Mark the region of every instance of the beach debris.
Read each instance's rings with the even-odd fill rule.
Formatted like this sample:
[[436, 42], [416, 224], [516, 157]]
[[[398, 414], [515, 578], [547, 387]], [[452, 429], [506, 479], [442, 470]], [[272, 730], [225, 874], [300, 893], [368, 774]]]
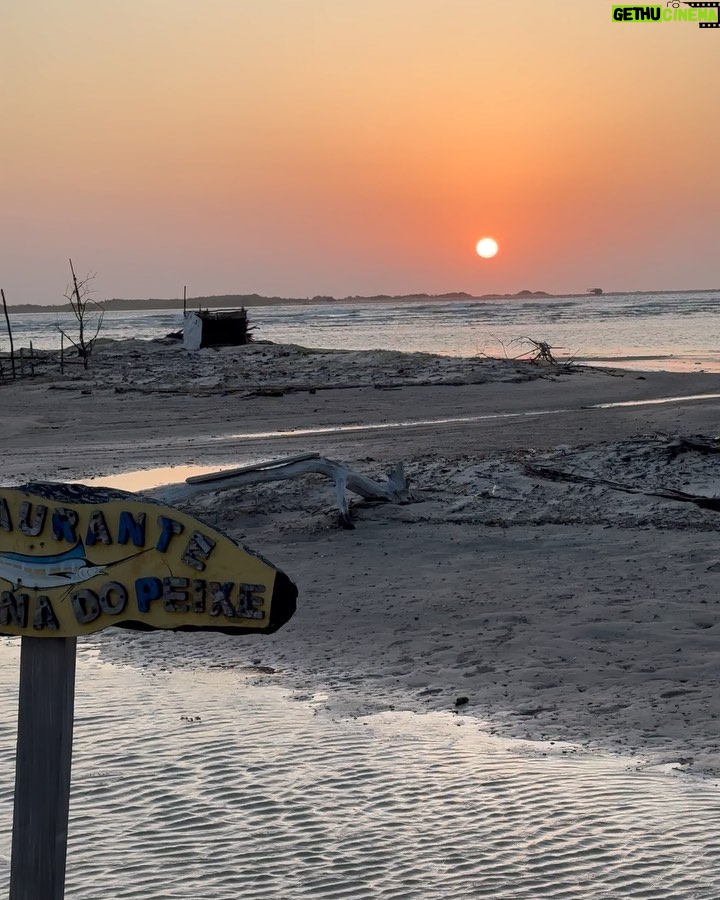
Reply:
[[538, 341], [528, 337], [522, 339], [533, 345], [535, 351], [531, 355], [531, 362], [537, 363], [541, 362], [545, 362], [556, 366], [557, 361], [552, 352], [553, 349], [561, 349], [559, 348], [553, 348], [547, 341]]
[[672, 439], [667, 445], [667, 450], [672, 460], [681, 453], [692, 451], [698, 452], [702, 454], [716, 454], [720, 453], [720, 437], [707, 438], [702, 435], [694, 435], [690, 436], [678, 436]]
[[320, 458], [319, 452], [309, 452], [276, 459], [237, 468], [219, 470], [218, 472], [188, 477], [185, 484], [203, 484], [208, 482], [215, 483], [226, 478], [231, 478], [237, 475], [256, 471], [260, 468], [265, 470], [291, 463]]
[[547, 364], [557, 368], [569, 371], [572, 367], [577, 356], [577, 351], [567, 358], [559, 361], [553, 352], [564, 348], [551, 346], [549, 342], [545, 341], [538, 341], [529, 337], [525, 337], [520, 340], [531, 344], [533, 349], [517, 358], [521, 359], [525, 358], [531, 363], [536, 365], [541, 364]]
[[627, 493], [667, 499], [679, 502], [690, 503], [702, 508], [720, 512], [720, 497], [709, 497], [687, 493], [679, 490], [660, 488], [650, 490], [634, 485], [625, 484], [608, 479], [575, 473], [552, 467], [528, 463], [524, 468], [526, 474], [535, 477], [552, 480], [606, 487], [616, 491]]
[[402, 462], [398, 463], [383, 482], [374, 480], [336, 461], [321, 457], [316, 453], [308, 453], [282, 459], [275, 459], [232, 470], [223, 470], [207, 475], [190, 478], [183, 484], [169, 485], [149, 492], [151, 496], [165, 503], [174, 503], [186, 501], [202, 493], [235, 489], [261, 483], [291, 479], [311, 474], [321, 474], [331, 479], [335, 484], [339, 526], [348, 529], [354, 529], [346, 491], [356, 494], [366, 500], [399, 503], [408, 503], [412, 498]]
[[[255, 340], [244, 346], [215, 347], [189, 353], [175, 340], [110, 339], [103, 337], [107, 324], [106, 320], [92, 352], [92, 387], [97, 391], [121, 394], [200, 396], [236, 395], [243, 401], [270, 402], [281, 394], [319, 394], [326, 391], [371, 389], [378, 394], [398, 387], [451, 386], [529, 381], [567, 373], [561, 363], [556, 367], [532, 365], [529, 360], [517, 361], [489, 358], [440, 356], [431, 354], [375, 350], [371, 351], [313, 350], [292, 345], [263, 343]], [[48, 388], [71, 382], [87, 382], [88, 378], [74, 347], [64, 340], [64, 378], [58, 380], [57, 373], [61, 359], [59, 349], [35, 351], [35, 374], [43, 377]], [[9, 370], [8, 346], [0, 309], [0, 354], [7, 379]], [[18, 340], [15, 334], [15, 359], [18, 370]], [[587, 367], [574, 365], [571, 371], [580, 373]]]
[[[499, 337], [493, 337], [494, 343], [502, 348], [504, 360], [513, 362], [517, 361], [528, 362], [534, 365], [546, 364], [561, 370], [570, 371], [577, 356], [577, 352], [560, 362], [553, 352], [564, 348], [552, 346], [548, 341], [542, 341], [527, 337], [516, 338], [508, 342], [504, 342]], [[498, 360], [499, 358], [480, 349], [477, 355], [492, 360]], [[519, 346], [524, 348], [519, 353], [515, 352]]]

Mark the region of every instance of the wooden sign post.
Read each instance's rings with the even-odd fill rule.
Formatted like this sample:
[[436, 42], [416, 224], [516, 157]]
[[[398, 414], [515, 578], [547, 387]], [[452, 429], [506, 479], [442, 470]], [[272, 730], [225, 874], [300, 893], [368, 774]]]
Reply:
[[22, 637], [21, 643], [20, 684], [10, 895], [11, 900], [46, 897], [50, 900], [63, 897], [64, 891], [72, 747], [76, 644], [77, 638], [40, 638]]
[[215, 630], [229, 634], [272, 633], [286, 623], [295, 611], [297, 589], [284, 573], [209, 525], [180, 511], [131, 494], [76, 485], [36, 484], [0, 491], [0, 634], [21, 636], [20, 681], [10, 900], [63, 900], [64, 890], [72, 748], [76, 638], [114, 625], [137, 630]]

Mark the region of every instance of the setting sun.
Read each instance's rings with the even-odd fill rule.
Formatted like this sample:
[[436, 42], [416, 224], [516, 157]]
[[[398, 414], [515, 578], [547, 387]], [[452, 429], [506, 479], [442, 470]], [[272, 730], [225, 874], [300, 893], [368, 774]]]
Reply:
[[487, 259], [494, 257], [497, 253], [499, 248], [497, 243], [493, 238], [485, 237], [478, 241], [476, 245], [476, 252], [481, 257]]

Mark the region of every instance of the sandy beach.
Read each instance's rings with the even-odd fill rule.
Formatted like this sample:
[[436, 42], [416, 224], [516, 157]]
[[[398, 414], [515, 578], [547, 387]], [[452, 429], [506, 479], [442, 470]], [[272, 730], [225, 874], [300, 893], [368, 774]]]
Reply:
[[715, 242], [720, 216], [715, 170], [720, 118], [707, 112], [720, 0], [602, 9], [599, 3], [261, 2], [108, 4], [16, 4], [4, 23], [8, 100], [3, 106], [3, 260], [0, 270], [0, 705], [0, 898], [51, 900], [86, 900], [720, 900], [720, 289]]
[[[32, 379], [1, 386], [3, 481], [67, 480], [170, 465], [230, 465], [315, 450], [377, 479], [403, 461], [415, 499], [406, 505], [354, 503], [354, 531], [337, 529], [332, 485], [319, 476], [198, 497], [188, 507], [271, 559], [295, 580], [301, 592], [296, 617], [275, 636], [236, 643], [198, 635], [162, 645], [164, 664], [180, 667], [211, 657], [218, 664], [235, 664], [239, 655], [299, 690], [326, 689], [330, 709], [354, 716], [380, 710], [446, 710], [481, 719], [492, 733], [621, 751], [639, 757], [641, 763], [720, 777], [720, 651], [715, 631], [720, 621], [720, 550], [716, 536], [719, 512], [661, 494], [671, 490], [710, 498], [720, 494], [717, 454], [674, 447], [677, 435], [720, 434], [720, 399], [701, 396], [720, 393], [720, 376], [542, 368], [523, 363], [384, 352], [323, 351], [264, 344], [187, 354], [174, 344], [100, 341], [88, 373], [76, 366], [62, 378], [54, 362]], [[109, 662], [164, 638], [111, 632], [101, 642]], [[552, 481], [548, 469], [573, 478]]]

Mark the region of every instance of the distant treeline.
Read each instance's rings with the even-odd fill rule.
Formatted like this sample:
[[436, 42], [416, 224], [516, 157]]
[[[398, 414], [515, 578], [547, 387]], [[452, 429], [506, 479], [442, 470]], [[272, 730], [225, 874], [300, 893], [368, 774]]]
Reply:
[[[286, 303], [313, 302], [306, 299], [294, 298], [264, 297], [257, 294], [249, 295], [223, 295], [187, 298], [187, 309], [229, 307], [272, 305]], [[182, 298], [144, 299], [134, 299], [115, 298], [97, 301], [107, 311], [118, 311], [176, 309], [182, 309], [183, 303]], [[71, 312], [69, 304], [21, 304], [10, 307], [14, 312], [23, 313], [62, 312]]]
[[[187, 298], [187, 309], [208, 308], [228, 308], [320, 303], [365, 302], [379, 301], [492, 299], [529, 296], [545, 297], [552, 296], [542, 291], [521, 291], [516, 294], [474, 296], [465, 292], [452, 292], [440, 294], [417, 293], [402, 295], [393, 295], [353, 296], [342, 298], [321, 295], [305, 298], [268, 297], [257, 294], [241, 295], [218, 295]], [[106, 311], [181, 309], [183, 305], [182, 298], [148, 299], [130, 299], [115, 298], [99, 301]], [[15, 313], [71, 312], [69, 304], [20, 304], [9, 307]]]
[[[241, 295], [218, 295], [188, 298], [187, 309], [208, 308], [231, 308], [307, 304], [368, 302], [377, 301], [453, 300], [498, 300], [520, 298], [565, 298], [582, 296], [582, 292], [571, 294], [555, 294], [542, 291], [522, 290], [515, 293], [473, 295], [463, 291], [438, 294], [419, 293], [400, 295], [349, 296], [342, 298], [321, 295], [302, 298], [270, 297], [257, 294]], [[183, 302], [181, 298], [159, 299], [113, 299], [98, 301], [106, 311], [182, 309]], [[7, 307], [14, 313], [72, 313], [69, 304], [58, 305], [20, 304]], [[629, 296], [645, 294], [661, 295], [668, 294], [693, 294], [720, 290], [718, 287], [706, 288], [688, 290], [607, 291], [606, 296]], [[591, 298], [601, 289], [590, 289], [590, 293], [584, 292]]]

